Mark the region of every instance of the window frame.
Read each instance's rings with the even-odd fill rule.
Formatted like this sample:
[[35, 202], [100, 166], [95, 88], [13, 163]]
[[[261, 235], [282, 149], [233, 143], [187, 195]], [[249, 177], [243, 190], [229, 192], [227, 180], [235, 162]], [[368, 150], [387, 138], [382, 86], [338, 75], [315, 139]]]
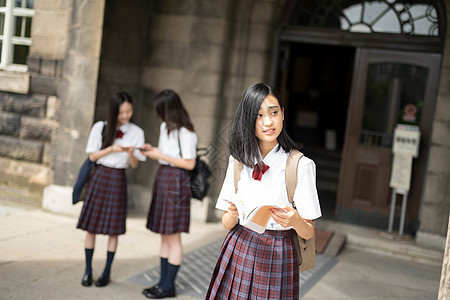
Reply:
[[32, 43], [31, 32], [30, 33], [30, 37], [19, 37], [15, 36], [15, 18], [20, 17], [28, 18], [27, 17], [33, 18], [34, 14], [34, 9], [19, 7], [15, 8], [15, 0], [6, 0], [5, 6], [0, 8], [0, 13], [4, 14], [3, 35], [0, 35], [1, 45], [0, 70], [10, 71], [27, 72], [29, 67], [25, 64], [13, 64], [14, 50], [14, 45], [24, 45], [30, 47]]

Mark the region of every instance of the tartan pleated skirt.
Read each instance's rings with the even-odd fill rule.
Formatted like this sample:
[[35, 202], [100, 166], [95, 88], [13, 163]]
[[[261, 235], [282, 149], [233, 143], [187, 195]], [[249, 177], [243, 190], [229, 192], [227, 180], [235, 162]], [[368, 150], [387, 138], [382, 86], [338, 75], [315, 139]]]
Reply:
[[222, 299], [226, 300], [239, 299], [277, 299], [299, 299], [299, 274], [297, 254], [289, 230], [284, 231], [266, 230], [262, 235], [240, 225], [236, 225], [226, 236], [220, 251], [218, 260], [214, 269], [207, 294], [205, 299]]
[[86, 188], [83, 207], [78, 221], [77, 228], [83, 229], [90, 233], [97, 234], [104, 234], [112, 236], [124, 234], [126, 230], [127, 202], [127, 183], [124, 169], [111, 168], [97, 164]]
[[189, 232], [190, 218], [190, 209], [191, 193], [188, 173], [185, 170], [166, 165], [161, 165], [157, 172], [153, 192], [152, 200], [147, 219], [147, 228], [152, 231], [160, 234], [167, 235], [183, 232]]

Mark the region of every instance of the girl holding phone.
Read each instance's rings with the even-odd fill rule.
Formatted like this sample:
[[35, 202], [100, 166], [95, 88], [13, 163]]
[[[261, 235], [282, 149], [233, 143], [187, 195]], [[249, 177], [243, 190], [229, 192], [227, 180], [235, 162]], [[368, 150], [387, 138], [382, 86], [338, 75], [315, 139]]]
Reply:
[[175, 285], [175, 278], [182, 262], [183, 252], [181, 241], [181, 232], [189, 232], [191, 191], [187, 170], [191, 170], [195, 167], [197, 136], [188, 114], [184, 107], [178, 94], [171, 90], [165, 90], [157, 94], [154, 105], [158, 116], [161, 120], [159, 141], [157, 147], [146, 144], [142, 147], [146, 156], [159, 162], [160, 166], [156, 174], [151, 205], [148, 215], [147, 228], [152, 231], [161, 235], [160, 261], [161, 265], [160, 281], [155, 285], [143, 290], [143, 294], [149, 298], [159, 298], [172, 297], [176, 296]]
[[129, 94], [124, 91], [111, 95], [107, 122], [100, 121], [94, 124], [89, 135], [86, 151], [89, 155], [89, 159], [97, 164], [86, 188], [83, 207], [76, 227], [86, 231], [85, 246], [85, 253], [86, 267], [81, 284], [87, 287], [92, 285], [92, 258], [94, 250], [96, 235], [101, 234], [108, 235], [107, 256], [106, 264], [102, 274], [95, 282], [96, 287], [106, 286], [110, 281], [110, 270], [117, 247], [118, 241], [118, 236], [125, 233], [126, 229], [127, 201], [127, 184], [125, 169], [130, 166], [136, 168], [139, 160], [144, 162], [146, 158], [137, 148], [143, 145], [145, 141], [143, 129], [130, 122], [133, 112], [132, 100]]

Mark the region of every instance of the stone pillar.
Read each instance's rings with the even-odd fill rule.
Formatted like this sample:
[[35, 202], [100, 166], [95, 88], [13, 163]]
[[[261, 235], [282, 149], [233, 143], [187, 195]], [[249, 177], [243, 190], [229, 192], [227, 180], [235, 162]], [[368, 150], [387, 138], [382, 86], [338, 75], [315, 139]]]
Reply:
[[[450, 223], [449, 221], [447, 233], [447, 237], [445, 251], [442, 267], [440, 286], [438, 299], [441, 300], [450, 299]], [[450, 215], [449, 218], [450, 220]]]
[[58, 87], [57, 92], [61, 101], [60, 127], [57, 134], [55, 172], [55, 185], [72, 185], [82, 162], [85, 157], [85, 146], [93, 120], [96, 97], [96, 93], [102, 34], [104, 4], [104, 0], [78, 0], [73, 2], [72, 22], [70, 28], [70, 39], [64, 62], [63, 77]]
[[[437, 248], [444, 249], [448, 220], [450, 209], [450, 191], [449, 187], [450, 175], [450, 163], [448, 159], [450, 156], [450, 114], [447, 113], [450, 111], [450, 22], [447, 26], [445, 47], [443, 53], [441, 75], [433, 125], [433, 130], [431, 138], [430, 152], [423, 199], [420, 218], [421, 222], [419, 230], [417, 234], [417, 243]], [[447, 18], [450, 17], [450, 11], [447, 11]], [[445, 4], [450, 5], [450, 1], [447, 0]]]
[[[60, 123], [56, 137], [54, 173], [55, 171], [54, 182], [58, 188], [52, 185], [48, 186], [44, 192], [43, 207], [54, 211], [51, 206], [59, 201], [70, 206], [70, 194], [80, 166], [86, 156], [85, 147], [92, 123], [94, 114], [102, 35], [105, 0], [73, 0], [72, 17], [69, 29], [69, 44], [65, 55], [63, 73], [57, 88], [57, 94], [61, 102], [60, 115]], [[60, 194], [61, 187], [67, 187], [66, 196], [59, 200], [51, 197], [53, 188]]]

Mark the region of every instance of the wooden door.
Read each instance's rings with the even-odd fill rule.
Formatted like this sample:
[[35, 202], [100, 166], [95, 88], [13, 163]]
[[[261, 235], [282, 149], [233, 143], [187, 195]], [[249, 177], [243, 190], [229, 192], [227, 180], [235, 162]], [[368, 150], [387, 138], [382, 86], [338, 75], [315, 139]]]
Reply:
[[[367, 49], [359, 48], [356, 54], [353, 80], [348, 112], [345, 140], [340, 172], [340, 178], [336, 211], [336, 218], [341, 221], [379, 228], [387, 228], [391, 194], [389, 186], [392, 158], [392, 143], [393, 131], [397, 123], [420, 125], [421, 139], [419, 157], [413, 161], [413, 171], [407, 209], [407, 222], [405, 232], [412, 231], [417, 227], [418, 215], [425, 176], [432, 122], [438, 86], [441, 56], [437, 54]], [[413, 104], [417, 109], [414, 121], [404, 119], [404, 109], [407, 104]]]

